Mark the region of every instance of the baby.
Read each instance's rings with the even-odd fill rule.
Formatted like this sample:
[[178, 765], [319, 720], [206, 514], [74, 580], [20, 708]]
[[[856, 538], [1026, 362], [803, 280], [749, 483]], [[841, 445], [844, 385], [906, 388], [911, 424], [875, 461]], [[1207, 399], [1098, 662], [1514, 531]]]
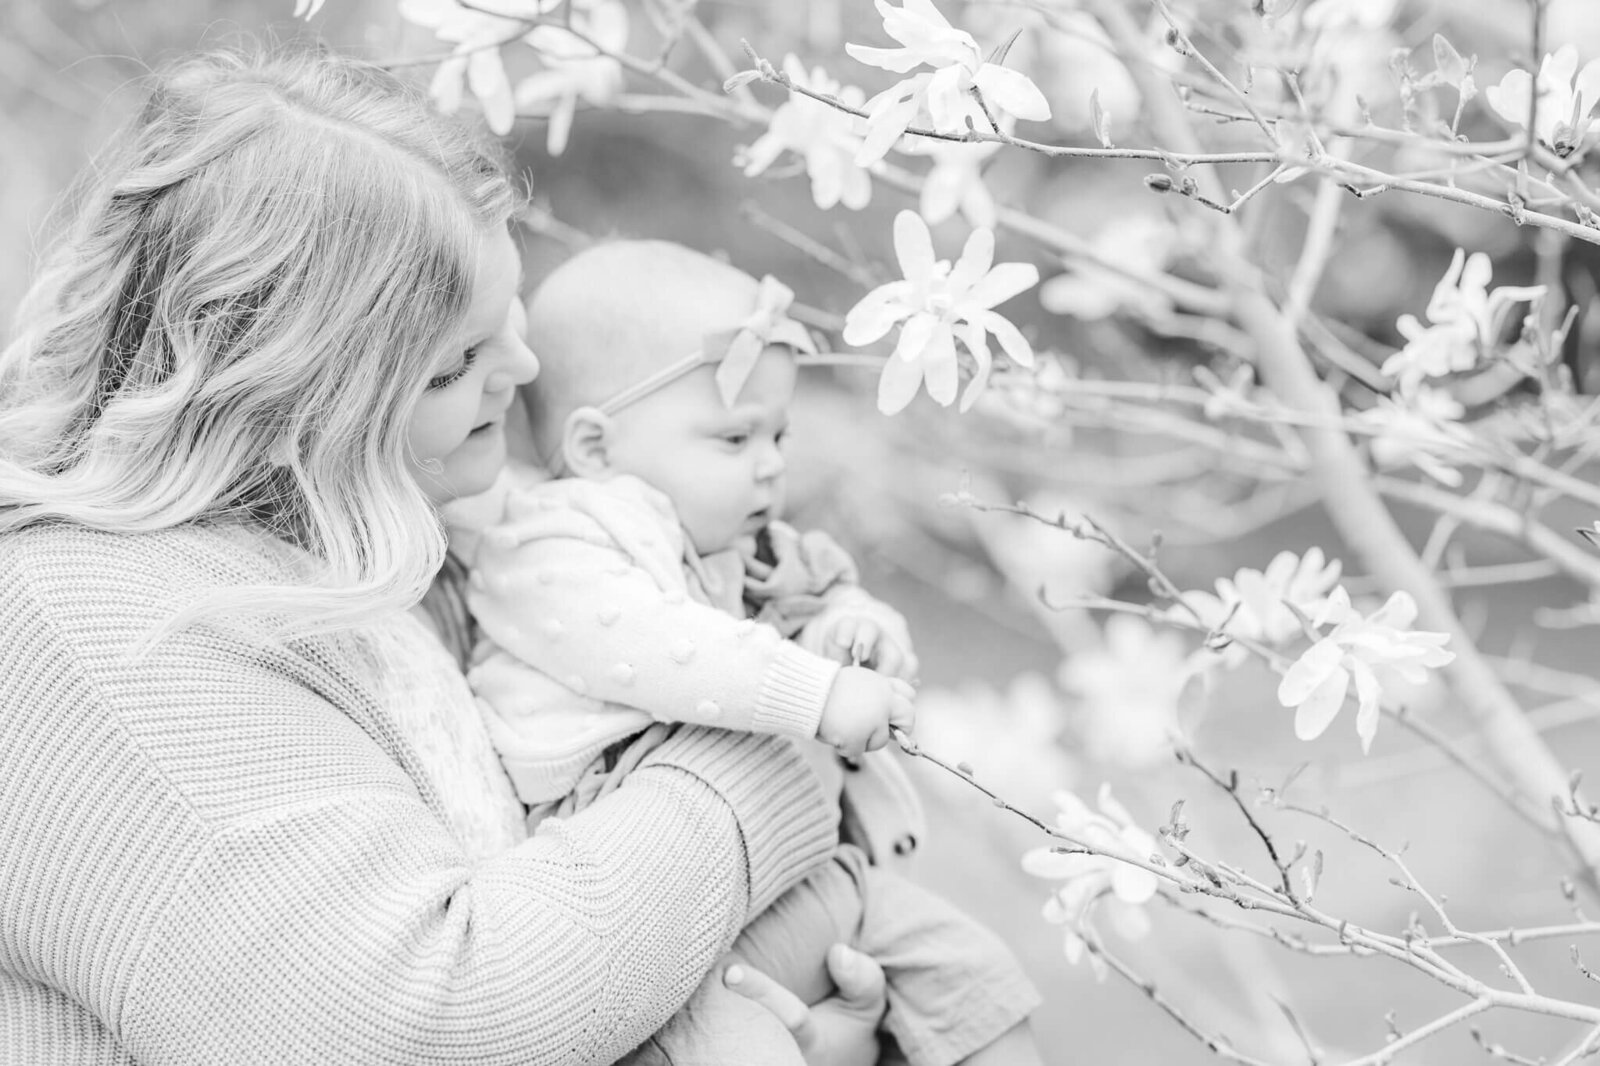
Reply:
[[[733, 954], [814, 1003], [833, 991], [824, 960], [830, 944], [843, 941], [876, 958], [887, 974], [889, 1001], [884, 1027], [913, 1066], [1039, 1061], [1025, 1022], [1038, 997], [1002, 943], [969, 918], [892, 870], [915, 845], [922, 818], [909, 782], [887, 752], [857, 760], [887, 743], [890, 727], [912, 728], [915, 660], [901, 615], [860, 590], [849, 556], [822, 533], [800, 533], [781, 522], [785, 465], [782, 449], [801, 353], [812, 350], [808, 333], [785, 315], [789, 290], [680, 246], [650, 240], [599, 245], [570, 259], [543, 283], [529, 305], [530, 343], [542, 361], [542, 376], [525, 393], [541, 454], [556, 477], [513, 468], [493, 491], [454, 512], [452, 538], [470, 568], [469, 601], [484, 634], [470, 678], [503, 763], [534, 819], [572, 814], [611, 789], [676, 721], [790, 736], [810, 744], [828, 797], [842, 806], [842, 843], [832, 863], [784, 896], [740, 935]], [[764, 1010], [723, 987], [720, 967], [630, 1063], [799, 1064], [799, 1050]]]

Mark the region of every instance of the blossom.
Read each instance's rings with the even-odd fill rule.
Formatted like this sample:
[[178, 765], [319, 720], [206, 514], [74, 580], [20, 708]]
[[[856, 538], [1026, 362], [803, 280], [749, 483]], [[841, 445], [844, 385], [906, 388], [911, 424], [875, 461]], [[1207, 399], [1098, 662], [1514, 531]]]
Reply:
[[[1592, 110], [1600, 97], [1600, 59], [1592, 60], [1577, 70], [1578, 52], [1574, 45], [1566, 45], [1542, 59], [1537, 80], [1537, 110], [1535, 135], [1559, 156], [1566, 157], [1576, 150], [1593, 126]], [[1485, 97], [1491, 108], [1510, 124], [1526, 128], [1532, 103], [1533, 79], [1526, 70], [1516, 69], [1507, 73], [1498, 85], [1485, 88]]]
[[985, 385], [992, 366], [986, 335], [992, 334], [1010, 359], [1026, 367], [1033, 364], [1032, 348], [1018, 329], [991, 308], [1037, 283], [1038, 269], [1030, 263], [1015, 262], [993, 265], [994, 239], [992, 229], [974, 229], [957, 263], [935, 259], [928, 227], [916, 213], [905, 209], [895, 217], [894, 234], [897, 257], [905, 277], [872, 290], [848, 312], [842, 338], [851, 346], [862, 347], [884, 336], [895, 324], [904, 322], [894, 354], [888, 360], [879, 384], [878, 407], [885, 414], [895, 414], [907, 406], [925, 380], [929, 396], [946, 407], [955, 399], [959, 375], [955, 342], [958, 337], [976, 363], [975, 375], [962, 396], [961, 410], [967, 410]]
[[[1087, 320], [1102, 319], [1126, 308], [1156, 319], [1168, 317], [1172, 309], [1171, 298], [1139, 278], [1163, 275], [1177, 250], [1179, 232], [1165, 216], [1139, 213], [1116, 219], [1099, 230], [1090, 245], [1098, 254], [1098, 261], [1083, 256], [1065, 261], [1067, 272], [1049, 279], [1040, 288], [1039, 301], [1046, 311]], [[1102, 266], [1101, 262], [1117, 263], [1117, 270]]]
[[[772, 114], [768, 130], [741, 154], [745, 176], [753, 177], [765, 171], [786, 149], [803, 157], [817, 207], [826, 210], [840, 203], [853, 210], [863, 209], [871, 201], [871, 180], [867, 172], [853, 161], [862, 141], [856, 118], [809, 96], [796, 92]], [[819, 66], [809, 73], [796, 55], [788, 54], [783, 64], [786, 75], [797, 86], [836, 97], [845, 105], [859, 109], [865, 96], [856, 86], [842, 87]]]
[[494, 13], [462, 7], [456, 0], [400, 0], [399, 13], [403, 19], [432, 30], [438, 39], [456, 44], [455, 53], [440, 64], [430, 85], [430, 92], [440, 109], [450, 114], [459, 108], [465, 88], [470, 88], [482, 107], [490, 129], [499, 136], [510, 132], [516, 115], [511, 88], [500, 54], [499, 47], [523, 36], [528, 24], [559, 0], [498, 0]]
[[1364, 752], [1369, 751], [1375, 734], [1384, 687], [1398, 678], [1418, 685], [1427, 682], [1427, 668], [1438, 668], [1454, 660], [1454, 653], [1444, 650], [1450, 634], [1408, 629], [1418, 613], [1414, 599], [1405, 591], [1397, 591], [1373, 614], [1364, 618], [1352, 607], [1343, 586], [1335, 590], [1315, 620], [1317, 628], [1331, 622], [1335, 628], [1311, 645], [1284, 674], [1276, 695], [1283, 706], [1296, 709], [1295, 733], [1302, 740], [1313, 740], [1324, 732], [1342, 706], [1353, 681], [1358, 701], [1356, 727]]
[[1374, 407], [1356, 417], [1356, 423], [1372, 432], [1371, 447], [1374, 460], [1381, 466], [1413, 465], [1442, 484], [1453, 487], [1462, 484], [1463, 477], [1447, 460], [1457, 459], [1473, 445], [1472, 435], [1459, 421], [1465, 411], [1462, 405], [1442, 390], [1420, 387], [1396, 399], [1380, 397]]
[[308, 21], [319, 12], [326, 0], [297, 0], [292, 17], [297, 18], [303, 17]]
[[997, 216], [996, 202], [983, 180], [982, 166], [1003, 147], [997, 142], [961, 143], [929, 140], [918, 145], [914, 152], [932, 157], [933, 166], [925, 176], [918, 211], [929, 224], [937, 224], [946, 220], [959, 210], [965, 220], [973, 226], [995, 227]]
[[553, 157], [561, 154], [566, 146], [579, 100], [601, 107], [613, 101], [623, 88], [623, 68], [613, 54], [623, 51], [629, 36], [629, 23], [626, 8], [616, 0], [598, 0], [571, 9], [572, 28], [543, 24], [527, 35], [526, 41], [539, 52], [546, 68], [525, 78], [515, 90], [516, 107], [529, 112], [548, 114], [547, 150]]
[[[1263, 570], [1242, 567], [1231, 577], [1215, 581], [1216, 594], [1202, 590], [1184, 593], [1184, 600], [1209, 627], [1222, 628], [1225, 633], [1275, 645], [1283, 643], [1303, 631], [1295, 610], [1310, 618], [1325, 610], [1330, 593], [1337, 584], [1343, 567], [1339, 559], [1327, 560], [1320, 547], [1312, 547], [1301, 557], [1290, 551], [1278, 552]], [[1231, 666], [1243, 661], [1246, 651], [1233, 644], [1224, 651], [1224, 661]], [[1183, 608], [1173, 607], [1168, 613], [1177, 619], [1187, 615]]]
[[[1059, 853], [1049, 847], [1034, 848], [1022, 856], [1022, 869], [1032, 875], [1066, 882], [1047, 900], [1043, 913], [1048, 922], [1065, 926], [1064, 948], [1067, 959], [1074, 965], [1082, 958], [1091, 932], [1088, 922], [1096, 910], [1102, 910], [1120, 935], [1133, 940], [1149, 930], [1149, 919], [1141, 907], [1156, 894], [1160, 878], [1150, 870], [1121, 860], [1147, 861], [1156, 851], [1156, 842], [1111, 795], [1109, 784], [1102, 784], [1097, 797], [1099, 813], [1092, 811], [1075, 793], [1057, 792], [1057, 827], [1067, 836], [1099, 853]], [[1105, 965], [1096, 953], [1089, 954], [1097, 979], [1105, 976]]]
[[1421, 380], [1473, 369], [1498, 341], [1509, 313], [1517, 304], [1542, 297], [1544, 286], [1519, 287], [1503, 286], [1487, 290], [1493, 267], [1487, 255], [1480, 252], [1468, 257], [1458, 247], [1446, 272], [1437, 285], [1425, 311], [1431, 325], [1424, 326], [1410, 314], [1399, 317], [1396, 326], [1408, 343], [1383, 363], [1382, 373], [1397, 377], [1401, 392], [1411, 392]]
[[904, 79], [867, 102], [869, 133], [855, 160], [865, 166], [882, 158], [919, 114], [925, 113], [934, 130], [945, 133], [965, 133], [969, 119], [975, 128], [988, 128], [988, 120], [973, 93], [978, 90], [997, 119], [1005, 115], [1031, 120], [1047, 120], [1051, 109], [1043, 94], [1024, 74], [986, 61], [973, 36], [952, 26], [929, 0], [905, 0], [901, 8], [892, 7], [887, 0], [874, 0], [887, 34], [903, 46], [899, 48], [876, 48], [847, 43], [846, 52], [859, 61], [902, 75], [924, 64], [935, 69]]
[[1171, 760], [1174, 737], [1182, 734], [1178, 714], [1180, 696], [1193, 673], [1184, 639], [1174, 631], [1156, 629], [1142, 619], [1127, 615], [1114, 615], [1105, 622], [1101, 647], [1077, 650], [1065, 660], [1058, 675], [1063, 688], [1078, 697], [1085, 753], [1097, 761], [1135, 769], [1146, 768]]

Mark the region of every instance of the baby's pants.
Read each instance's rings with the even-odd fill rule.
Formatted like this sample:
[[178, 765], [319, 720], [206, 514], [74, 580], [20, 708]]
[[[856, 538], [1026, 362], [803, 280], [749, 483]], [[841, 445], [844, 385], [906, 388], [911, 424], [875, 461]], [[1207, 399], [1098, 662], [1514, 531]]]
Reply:
[[1008, 950], [996, 936], [945, 901], [917, 885], [868, 863], [860, 849], [844, 844], [827, 866], [785, 894], [748, 926], [734, 944], [732, 955], [712, 970], [686, 1005], [654, 1036], [618, 1066], [804, 1066], [796, 1044], [772, 1013], [723, 985], [722, 974], [728, 962], [741, 961], [775, 979], [810, 1005], [835, 992], [824, 961], [829, 946], [844, 942], [876, 960], [887, 977], [888, 1011], [882, 1026], [913, 1066], [949, 1066], [993, 1042], [1036, 1008], [1040, 998]]

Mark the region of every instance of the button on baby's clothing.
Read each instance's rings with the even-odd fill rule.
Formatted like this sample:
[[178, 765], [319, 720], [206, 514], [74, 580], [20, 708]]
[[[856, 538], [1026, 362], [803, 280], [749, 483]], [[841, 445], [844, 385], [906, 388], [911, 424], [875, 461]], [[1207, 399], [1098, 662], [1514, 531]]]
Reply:
[[705, 718], [712, 719], [719, 717], [722, 712], [720, 705], [714, 701], [708, 700], [704, 700], [698, 704], [696, 710], [699, 715]]

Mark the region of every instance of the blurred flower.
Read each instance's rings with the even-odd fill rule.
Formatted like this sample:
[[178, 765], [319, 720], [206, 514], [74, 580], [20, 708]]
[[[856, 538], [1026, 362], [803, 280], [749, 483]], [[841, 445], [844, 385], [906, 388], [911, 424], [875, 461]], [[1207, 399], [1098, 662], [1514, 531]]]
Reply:
[[[739, 156], [746, 176], [753, 177], [765, 171], [787, 149], [804, 158], [815, 204], [825, 211], [840, 203], [852, 210], [861, 210], [870, 202], [872, 187], [868, 172], [855, 164], [854, 157], [861, 144], [858, 119], [809, 96], [792, 92], [788, 100], [774, 111], [767, 131]], [[835, 97], [852, 108], [861, 108], [865, 94], [857, 86], [842, 87], [819, 66], [809, 73], [796, 55], [786, 55], [783, 65], [787, 77], [798, 86]]]
[[1180, 696], [1194, 672], [1184, 638], [1171, 630], [1157, 629], [1141, 618], [1119, 613], [1105, 620], [1101, 647], [1075, 650], [1063, 663], [1058, 675], [1064, 690], [1077, 696], [1085, 753], [1093, 760], [1131, 769], [1144, 769], [1171, 760], [1175, 738], [1182, 735], [1178, 712]]
[[1451, 465], [1472, 448], [1474, 441], [1471, 433], [1459, 421], [1464, 413], [1462, 405], [1442, 390], [1419, 386], [1397, 398], [1379, 397], [1374, 407], [1356, 416], [1356, 423], [1374, 432], [1370, 444], [1374, 460], [1382, 467], [1413, 465], [1425, 474], [1450, 487], [1460, 486], [1463, 476]]
[[935, 68], [900, 81], [867, 103], [869, 133], [856, 159], [863, 166], [881, 159], [917, 117], [925, 111], [934, 130], [946, 133], [964, 133], [970, 120], [975, 128], [988, 129], [988, 120], [972, 92], [979, 90], [997, 120], [1004, 114], [1031, 120], [1048, 120], [1051, 110], [1043, 94], [1024, 74], [986, 61], [972, 35], [954, 28], [929, 0], [904, 0], [902, 8], [894, 8], [885, 0], [874, 0], [887, 34], [903, 45], [899, 48], [876, 48], [847, 43], [846, 52], [859, 61], [897, 73], [906, 73], [923, 64]]
[[1178, 243], [1178, 230], [1165, 216], [1139, 213], [1116, 218], [1097, 233], [1091, 245], [1104, 261], [1117, 263], [1122, 269], [1115, 271], [1087, 258], [1066, 261], [1067, 271], [1048, 280], [1039, 288], [1040, 303], [1047, 311], [1087, 320], [1101, 319], [1124, 309], [1148, 318], [1164, 318], [1173, 310], [1170, 298], [1139, 278], [1164, 274]]
[[548, 115], [547, 150], [551, 156], [561, 155], [567, 145], [578, 101], [604, 107], [616, 98], [623, 88], [623, 70], [620, 62], [612, 56], [625, 48], [630, 34], [627, 10], [618, 0], [591, 0], [571, 7], [571, 29], [553, 25], [538, 26], [525, 40], [538, 51], [546, 68], [525, 78], [517, 87], [515, 98], [518, 109]]
[[917, 145], [915, 154], [931, 156], [934, 164], [925, 177], [919, 204], [919, 213], [931, 225], [945, 221], [958, 211], [971, 226], [994, 228], [997, 212], [994, 198], [984, 183], [982, 166], [1003, 147], [999, 142], [962, 143], [927, 140]]
[[[1154, 836], [1137, 826], [1126, 810], [1112, 798], [1109, 784], [1102, 784], [1097, 797], [1100, 814], [1093, 811], [1075, 794], [1063, 791], [1057, 794], [1057, 827], [1070, 838], [1102, 854], [1058, 853], [1048, 846], [1030, 850], [1021, 858], [1024, 871], [1035, 876], [1064, 881], [1045, 904], [1043, 915], [1048, 922], [1065, 926], [1064, 951], [1069, 962], [1075, 964], [1082, 958], [1091, 932], [1089, 922], [1098, 906], [1121, 936], [1134, 940], [1149, 930], [1149, 919], [1141, 907], [1155, 895], [1160, 881], [1155, 873], [1112, 856], [1121, 856], [1144, 863], [1157, 851]], [[1103, 980], [1107, 971], [1100, 957], [1091, 951], [1089, 960], [1097, 978]]]
[[[1275, 555], [1264, 571], [1241, 567], [1231, 579], [1217, 579], [1215, 595], [1202, 590], [1184, 593], [1184, 599], [1209, 627], [1224, 627], [1224, 633], [1277, 645], [1301, 633], [1301, 623], [1289, 606], [1311, 618], [1326, 608], [1330, 592], [1337, 584], [1343, 567], [1339, 559], [1327, 560], [1320, 547], [1310, 547], [1302, 558], [1286, 550]], [[1234, 644], [1223, 650], [1224, 664], [1235, 667], [1246, 658], [1246, 651]], [[1186, 617], [1182, 607], [1172, 607], [1168, 613], [1174, 617]]]
[[1311, 741], [1323, 733], [1341, 708], [1353, 679], [1358, 700], [1356, 727], [1364, 752], [1369, 751], [1376, 729], [1385, 685], [1397, 678], [1419, 685], [1428, 682], [1427, 668], [1438, 668], [1454, 660], [1454, 653], [1444, 650], [1450, 634], [1407, 629], [1418, 613], [1414, 599], [1403, 591], [1396, 591], [1382, 607], [1365, 619], [1351, 607], [1348, 595], [1342, 586], [1335, 590], [1313, 622], [1318, 627], [1332, 622], [1333, 630], [1310, 646], [1285, 673], [1277, 693], [1281, 705], [1296, 709], [1295, 730], [1298, 739]]
[[326, 0], [296, 0], [296, 5], [292, 17], [299, 18], [303, 17], [308, 21], [319, 12]]
[[1352, 26], [1369, 29], [1386, 27], [1392, 23], [1398, 6], [1398, 0], [1314, 0], [1307, 7], [1303, 15], [1303, 22], [1307, 27], [1321, 29]]
[[1032, 348], [1013, 324], [990, 308], [1036, 284], [1039, 275], [1033, 264], [1016, 262], [993, 265], [994, 233], [985, 227], [972, 232], [957, 263], [935, 259], [929, 229], [915, 211], [900, 211], [894, 222], [896, 254], [906, 279], [874, 288], [848, 312], [842, 339], [856, 348], [880, 339], [897, 323], [904, 322], [894, 354], [889, 358], [879, 383], [878, 406], [885, 415], [904, 410], [926, 379], [928, 395], [946, 407], [956, 398], [958, 375], [955, 341], [958, 336], [976, 362], [976, 371], [962, 398], [961, 409], [966, 411], [985, 385], [992, 365], [986, 337], [992, 333], [1010, 359], [1026, 367], [1033, 364]]
[[[929, 687], [918, 692], [916, 740], [930, 751], [956, 753], [976, 770], [982, 780], [1004, 782], [1007, 797], [1014, 802], [1036, 806], [1073, 781], [1076, 774], [1075, 761], [1060, 741], [1065, 717], [1058, 690], [1044, 675], [1030, 670], [1017, 675], [1002, 689], [972, 678], [955, 688]], [[926, 776], [931, 788], [948, 790], [965, 807], [970, 806], [971, 787], [941, 772]]]
[[495, 13], [463, 7], [454, 0], [400, 0], [398, 11], [403, 19], [434, 31], [436, 38], [456, 44], [455, 54], [443, 61], [436, 71], [428, 90], [441, 110], [449, 114], [459, 109], [465, 88], [469, 88], [482, 106], [487, 124], [496, 135], [509, 134], [516, 116], [511, 87], [500, 54], [500, 47], [525, 36], [531, 22], [560, 0], [495, 0]]
[[1487, 291], [1493, 267], [1488, 256], [1480, 252], [1468, 257], [1458, 247], [1446, 272], [1437, 285], [1425, 311], [1431, 325], [1425, 327], [1411, 314], [1402, 315], [1395, 324], [1408, 343], [1383, 363], [1381, 373], [1397, 378], [1401, 392], [1410, 392], [1424, 379], [1473, 369], [1498, 341], [1509, 313], [1517, 304], [1542, 297], [1544, 286], [1519, 287], [1503, 286]]
[[[1600, 59], [1591, 60], [1578, 72], [1578, 53], [1575, 46], [1568, 44], [1543, 58], [1537, 78], [1538, 110], [1535, 118], [1537, 138], [1561, 157], [1569, 156], [1582, 142], [1593, 126], [1592, 110], [1600, 98]], [[1498, 85], [1485, 88], [1485, 97], [1491, 108], [1511, 125], [1527, 128], [1534, 80], [1526, 70], [1516, 69], [1507, 73]]]

